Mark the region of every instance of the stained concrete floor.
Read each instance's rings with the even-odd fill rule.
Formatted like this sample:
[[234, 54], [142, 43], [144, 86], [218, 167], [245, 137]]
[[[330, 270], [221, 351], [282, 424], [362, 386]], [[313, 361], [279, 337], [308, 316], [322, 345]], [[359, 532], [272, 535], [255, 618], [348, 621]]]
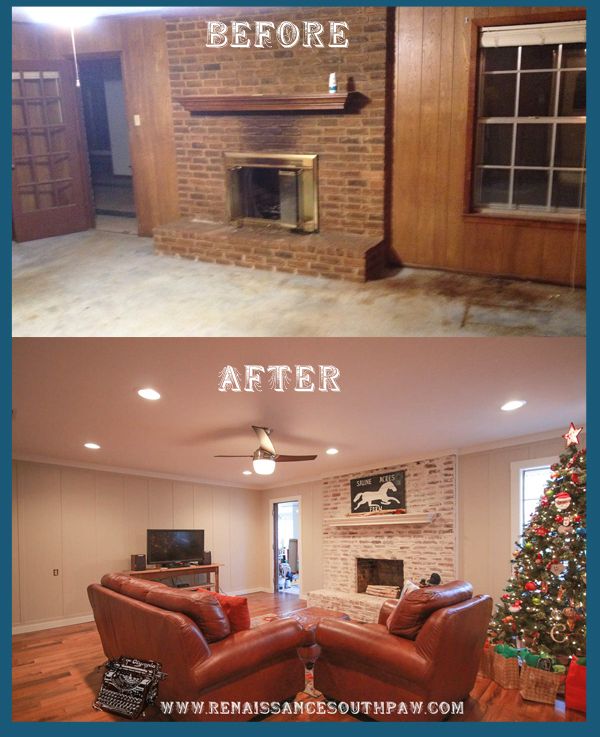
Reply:
[[[152, 240], [119, 232], [119, 218], [98, 219], [97, 230], [14, 245], [13, 266], [13, 336], [492, 336], [514, 335], [565, 336], [585, 334], [585, 291], [561, 287], [408, 268], [379, 281], [358, 284], [204, 263], [154, 254]], [[122, 229], [131, 231], [131, 220], [124, 219]]]

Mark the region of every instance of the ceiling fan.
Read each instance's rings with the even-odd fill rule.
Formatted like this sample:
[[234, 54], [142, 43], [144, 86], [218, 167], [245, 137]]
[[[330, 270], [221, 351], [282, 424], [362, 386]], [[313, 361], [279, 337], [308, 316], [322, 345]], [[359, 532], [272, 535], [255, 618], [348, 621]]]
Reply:
[[275, 469], [276, 463], [286, 462], [309, 461], [316, 459], [318, 455], [283, 455], [276, 452], [270, 437], [272, 430], [264, 427], [252, 426], [259, 440], [259, 448], [255, 450], [252, 455], [216, 455], [215, 458], [252, 458], [253, 467], [255, 472], [260, 475], [269, 475], [273, 473]]

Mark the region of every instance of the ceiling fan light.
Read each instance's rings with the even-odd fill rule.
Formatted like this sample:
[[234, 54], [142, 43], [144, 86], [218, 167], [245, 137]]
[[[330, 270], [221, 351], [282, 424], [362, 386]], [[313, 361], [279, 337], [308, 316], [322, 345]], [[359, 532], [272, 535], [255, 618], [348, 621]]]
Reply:
[[270, 475], [274, 473], [275, 468], [276, 464], [274, 458], [255, 458], [252, 463], [255, 473], [262, 475]]

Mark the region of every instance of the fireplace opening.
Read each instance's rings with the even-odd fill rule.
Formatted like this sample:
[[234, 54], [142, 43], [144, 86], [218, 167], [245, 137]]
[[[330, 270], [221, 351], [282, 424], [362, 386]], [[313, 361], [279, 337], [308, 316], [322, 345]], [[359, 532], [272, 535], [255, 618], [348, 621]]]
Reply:
[[401, 590], [404, 583], [403, 560], [387, 559], [357, 558], [357, 593], [362, 593], [367, 592], [367, 586], [396, 587]]
[[318, 230], [317, 155], [225, 153], [227, 206], [229, 221], [239, 227], [246, 225], [276, 226], [300, 232], [310, 233]]

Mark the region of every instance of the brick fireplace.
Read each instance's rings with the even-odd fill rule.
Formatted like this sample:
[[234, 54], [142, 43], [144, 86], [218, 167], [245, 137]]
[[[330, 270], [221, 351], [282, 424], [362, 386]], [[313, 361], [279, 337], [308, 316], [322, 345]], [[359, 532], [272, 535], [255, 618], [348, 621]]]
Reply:
[[[314, 20], [324, 23], [333, 18], [349, 23], [349, 48], [343, 49], [294, 47], [290, 49], [272, 48], [206, 48], [207, 14], [190, 13], [167, 20], [167, 41], [175, 131], [179, 201], [183, 219], [155, 229], [156, 250], [202, 260], [362, 281], [379, 273], [386, 259], [383, 251], [386, 47], [386, 8], [293, 8], [293, 21]], [[238, 202], [227, 196], [232, 179], [227, 156], [233, 151], [258, 156], [313, 154], [318, 160], [317, 200], [318, 232], [307, 235], [309, 217], [297, 217], [294, 202], [295, 192], [302, 210], [304, 185], [291, 166], [277, 181], [263, 173], [262, 182], [285, 189], [285, 213], [271, 203], [271, 223], [243, 222], [250, 218], [234, 208]], [[242, 95], [251, 100], [258, 95], [275, 99], [296, 96], [310, 97], [327, 91], [329, 72], [336, 72], [339, 94], [360, 95], [361, 105], [328, 110], [227, 110], [226, 97]], [[276, 25], [290, 15], [290, 9], [219, 9], [219, 18], [227, 23], [234, 19], [273, 21]], [[184, 100], [201, 97], [204, 101], [218, 98], [222, 104], [219, 112], [189, 112]]]
[[[409, 579], [417, 582], [437, 570], [445, 583], [456, 578], [456, 505], [455, 494], [456, 460], [454, 454], [385, 468], [365, 470], [364, 472], [325, 479], [322, 483], [323, 497], [323, 588], [307, 593], [308, 606], [319, 606], [345, 611], [355, 620], [375, 622], [383, 599], [361, 592], [362, 582], [358, 575], [358, 560], [371, 560], [380, 562], [367, 564], [370, 569], [390, 577], [380, 584], [399, 585], [397, 578], [402, 571], [402, 581]], [[405, 470], [407, 512], [420, 514], [436, 512], [433, 522], [421, 524], [386, 524], [383, 517], [377, 518], [385, 523], [353, 527], [332, 525], [350, 513], [350, 480], [368, 475], [387, 474], [400, 470]]]

